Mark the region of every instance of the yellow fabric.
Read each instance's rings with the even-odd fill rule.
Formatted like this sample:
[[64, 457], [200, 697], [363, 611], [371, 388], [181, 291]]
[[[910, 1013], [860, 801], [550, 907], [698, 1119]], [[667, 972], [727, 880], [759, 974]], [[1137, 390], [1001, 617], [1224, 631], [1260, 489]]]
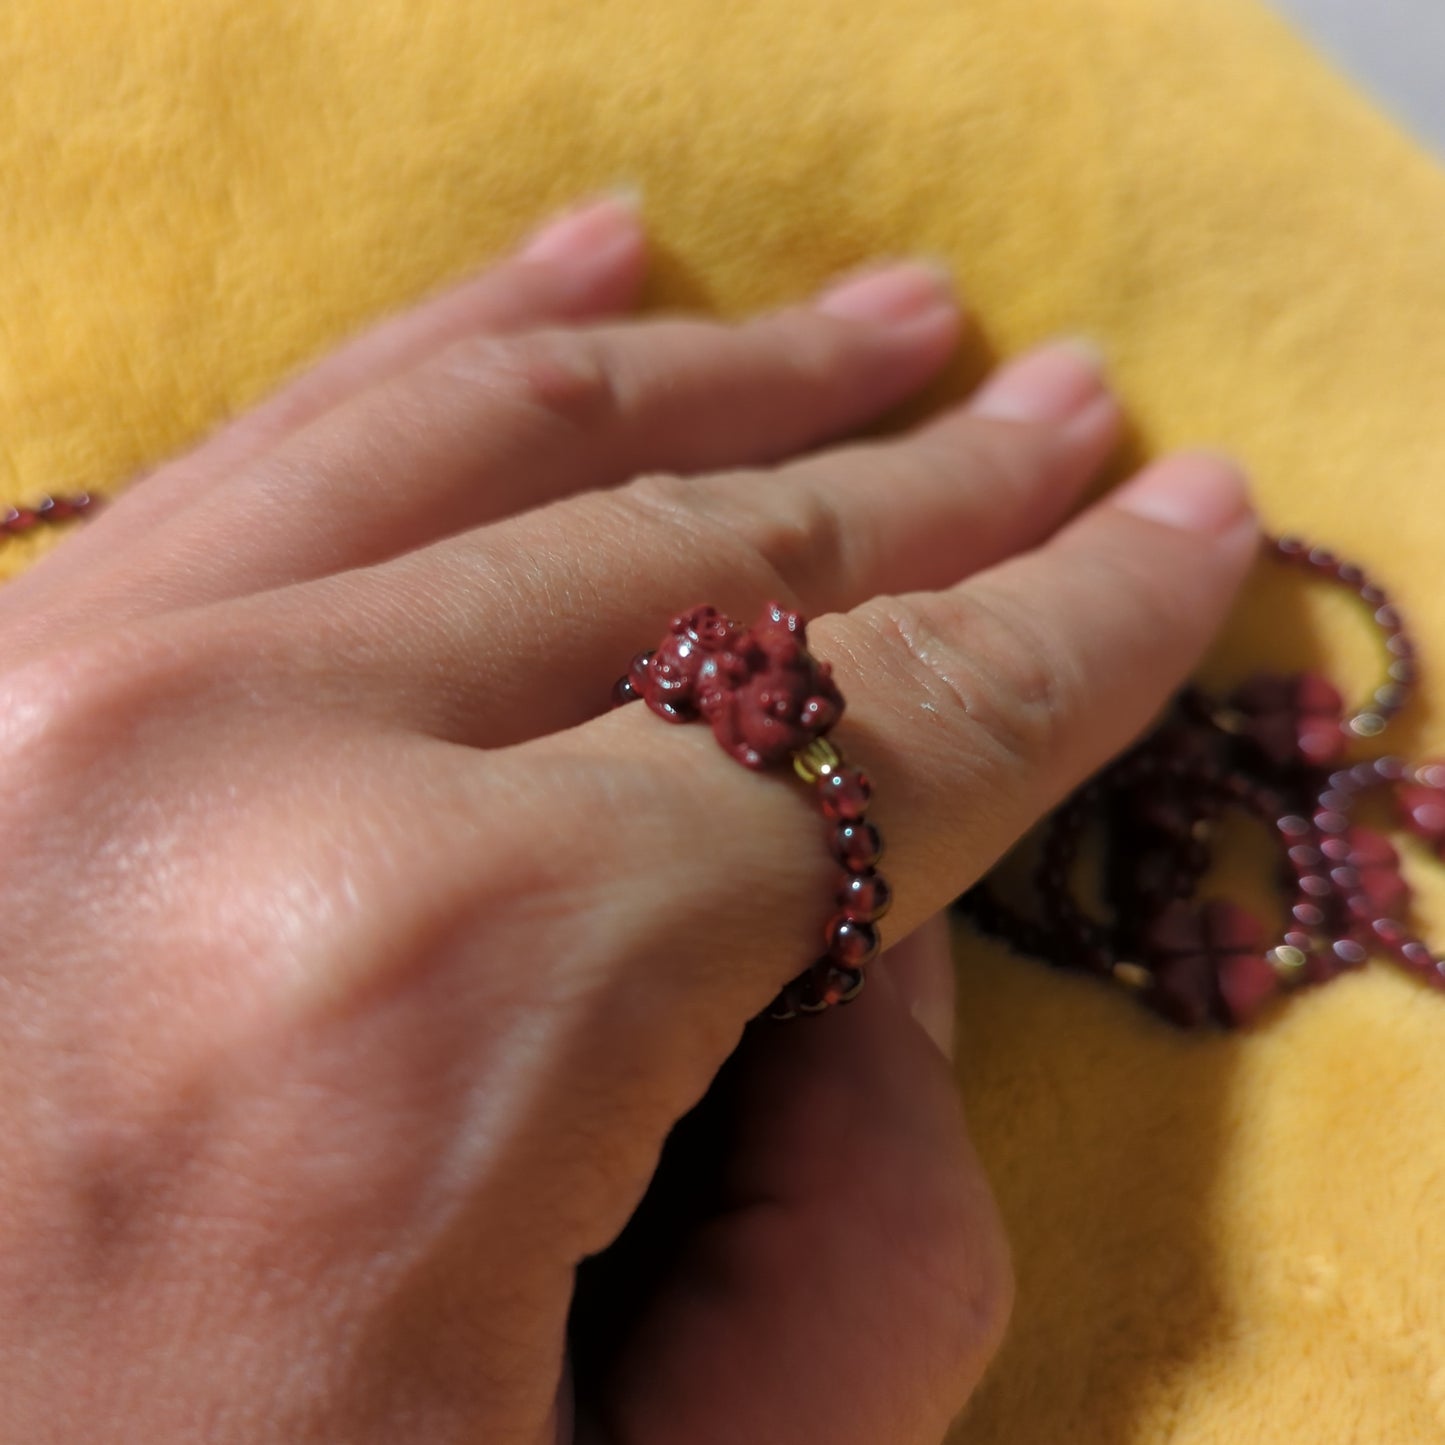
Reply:
[[[1435, 676], [1445, 676], [1445, 521], [1435, 498], [1445, 476], [1445, 178], [1269, 16], [1236, 0], [296, 0], [8, 0], [0, 10], [0, 493], [20, 499], [65, 482], [112, 485], [241, 407], [342, 333], [490, 257], [542, 209], [603, 184], [640, 183], [661, 253], [653, 299], [738, 312], [805, 291], [829, 272], [874, 254], [921, 250], [947, 259], [972, 295], [988, 345], [1002, 353], [1061, 329], [1103, 342], [1148, 447], [1212, 441], [1249, 459], [1268, 521], [1337, 543], [1385, 576], [1427, 638]], [[965, 966], [960, 1074], [1016, 1245], [1021, 1300], [1008, 1348], [956, 1435], [971, 1445], [1419, 1442], [1445, 1440], [1445, 1005], [1380, 966], [1299, 1002], [1248, 1038], [1180, 1038], [1098, 987], [975, 950]], [[1225, 647], [1225, 664], [1319, 653], [1367, 678], [1364, 628], [1347, 611], [1277, 588], [1256, 598]], [[1445, 751], [1439, 686], [1398, 742], [1413, 753]], [[1427, 916], [1445, 937], [1445, 889], [1433, 884]], [[868, 1357], [845, 1325], [831, 1358]]]

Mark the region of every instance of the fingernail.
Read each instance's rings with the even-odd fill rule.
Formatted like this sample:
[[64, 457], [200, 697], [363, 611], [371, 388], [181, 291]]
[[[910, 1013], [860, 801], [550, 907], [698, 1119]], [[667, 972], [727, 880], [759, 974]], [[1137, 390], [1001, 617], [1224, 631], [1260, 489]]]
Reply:
[[958, 306], [951, 278], [942, 267], [927, 262], [909, 261], [849, 278], [825, 290], [815, 301], [815, 310], [830, 316], [900, 328], [910, 326], [926, 318], [957, 312]]
[[635, 244], [640, 228], [640, 194], [632, 190], [620, 189], [571, 210], [545, 224], [520, 248], [518, 255], [524, 260], [556, 263], [570, 266], [599, 267], [614, 257], [624, 244]]
[[992, 419], [1033, 423], [1065, 423], [1107, 393], [1106, 364], [1101, 350], [1084, 338], [1066, 338], [1044, 345], [1005, 365], [983, 384], [969, 406], [974, 414]]
[[954, 1057], [956, 1023], [956, 986], [951, 932], [946, 916], [938, 915], [887, 953], [885, 959], [895, 989], [923, 1030], [946, 1057]]
[[1246, 477], [1237, 463], [1228, 457], [1208, 452], [1179, 453], [1154, 464], [1113, 494], [1112, 503], [1121, 510], [1177, 529], [1223, 536], [1252, 514]]

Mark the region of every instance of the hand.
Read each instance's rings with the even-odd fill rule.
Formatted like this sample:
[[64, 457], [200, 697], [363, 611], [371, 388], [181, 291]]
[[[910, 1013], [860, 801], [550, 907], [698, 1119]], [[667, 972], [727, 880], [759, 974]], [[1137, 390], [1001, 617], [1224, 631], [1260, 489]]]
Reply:
[[[612, 321], [641, 285], [644, 240], [628, 208], [607, 200], [570, 216], [494, 271], [366, 336], [186, 458], [164, 467], [0, 596], [3, 878], [0, 889], [0, 1436], [8, 1440], [554, 1442], [937, 1442], [997, 1347], [1011, 1300], [1006, 1247], [951, 1081], [947, 940], [934, 916], [1048, 807], [1130, 740], [1186, 675], [1220, 621], [1257, 545], [1240, 478], [1220, 460], [1176, 455], [1065, 523], [1115, 441], [1120, 412], [1078, 347], [1049, 347], [1004, 367], [968, 402], [895, 440], [837, 444], [933, 377], [957, 343], [960, 315], [941, 278], [913, 265], [858, 276], [809, 304], [736, 327], [695, 320]], [[835, 883], [819, 818], [801, 788], [738, 768], [702, 727], [670, 727], [641, 707], [606, 712], [611, 681], [679, 608], [704, 599], [747, 619], [772, 595], [802, 607], [850, 705], [838, 738], [872, 777], [897, 900], [886, 931], [901, 942], [854, 1006], [792, 1025], [745, 1026], [815, 953]]]

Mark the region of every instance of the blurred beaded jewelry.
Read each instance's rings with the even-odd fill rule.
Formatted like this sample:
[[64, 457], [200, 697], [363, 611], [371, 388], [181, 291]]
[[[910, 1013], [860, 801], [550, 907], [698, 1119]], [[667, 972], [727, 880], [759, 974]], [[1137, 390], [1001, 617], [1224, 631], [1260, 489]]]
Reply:
[[759, 770], [790, 763], [797, 776], [814, 790], [824, 816], [834, 824], [830, 847], [842, 871], [821, 957], [782, 991], [769, 1013], [781, 1021], [851, 1001], [863, 988], [866, 968], [881, 950], [877, 924], [891, 903], [891, 892], [875, 866], [882, 852], [881, 836], [866, 815], [872, 792], [866, 776], [849, 766], [827, 737], [846, 706], [828, 666], [807, 652], [805, 618], [771, 602], [751, 630], [735, 623], [711, 606], [699, 606], [674, 618], [667, 635], [653, 652], [638, 654], [613, 691], [617, 706], [641, 699], [654, 712], [671, 722], [707, 721], [725, 752], [745, 766]]
[[[1354, 820], [1356, 804], [1368, 794], [1391, 797], [1403, 824], [1445, 856], [1445, 763], [1411, 765], [1395, 757], [1351, 758], [1361, 742], [1377, 738], [1409, 699], [1417, 679], [1416, 649], [1388, 595], [1358, 567], [1291, 537], [1268, 544], [1279, 561], [1352, 590], [1371, 611], [1388, 655], [1386, 678], [1365, 705], [1348, 715], [1339, 690], [1318, 674], [1256, 675], [1221, 700], [1187, 687], [1154, 732], [1073, 795], [1045, 824], [1033, 883], [1038, 908], [1030, 914], [1008, 907], [988, 879], [963, 896], [958, 906], [981, 930], [1030, 955], [1121, 983], [1171, 1022], [1184, 1026], [1247, 1024], [1283, 990], [1323, 984], [1380, 953], [1435, 988], [1445, 988], [1445, 962], [1405, 926], [1411, 894], [1390, 839]], [[1234, 903], [1197, 897], [1215, 859], [1211, 846], [1220, 814], [1233, 808], [1263, 822], [1277, 839], [1284, 919], [1276, 927]], [[1092, 916], [1078, 897], [1073, 875], [1084, 834], [1092, 829], [1102, 836], [1100, 890], [1108, 921]]]

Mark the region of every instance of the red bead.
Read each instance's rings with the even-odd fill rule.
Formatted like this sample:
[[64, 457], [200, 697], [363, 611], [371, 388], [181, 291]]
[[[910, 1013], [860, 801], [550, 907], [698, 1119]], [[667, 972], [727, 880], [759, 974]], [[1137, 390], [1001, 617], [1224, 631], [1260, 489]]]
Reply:
[[854, 821], [862, 818], [866, 811], [871, 797], [871, 786], [865, 775], [855, 769], [839, 768], [819, 778], [817, 789], [822, 810], [828, 818]]
[[827, 970], [825, 978], [825, 986], [830, 1002], [837, 1005], [849, 1003], [859, 995], [865, 983], [865, 975], [861, 970], [844, 968], [830, 965]]
[[1298, 815], [1286, 815], [1276, 820], [1276, 827], [1281, 834], [1288, 838], [1305, 838], [1311, 835], [1312, 829], [1308, 820]]
[[1297, 904], [1292, 908], [1292, 915], [1296, 922], [1306, 928], [1319, 928], [1324, 924], [1325, 916], [1323, 912], [1316, 904], [1306, 902]]
[[1220, 962], [1218, 980], [1222, 1004], [1229, 1023], [1242, 1027], [1253, 1021], [1270, 1000], [1281, 990], [1280, 976], [1266, 958], [1258, 954], [1239, 954], [1227, 957]]
[[1352, 827], [1346, 836], [1350, 846], [1349, 866], [1358, 875], [1360, 888], [1371, 903], [1376, 914], [1397, 916], [1405, 912], [1410, 902], [1411, 890], [1400, 870], [1400, 858], [1394, 846], [1386, 836], [1376, 830], [1361, 826]]
[[882, 918], [888, 911], [892, 900], [891, 889], [884, 878], [872, 871], [849, 874], [840, 886], [836, 897], [839, 908], [845, 916], [860, 922], [872, 922]]
[[1319, 867], [1325, 856], [1319, 848], [1309, 844], [1296, 844], [1288, 850], [1288, 858], [1297, 871], [1310, 871]]
[[[1438, 786], [1414, 784], [1401, 787], [1398, 791], [1399, 801], [1405, 813], [1405, 824], [1408, 829], [1438, 848], [1445, 846], [1445, 791]], [[1417, 770], [1417, 778], [1428, 772], [1432, 777], [1442, 771], [1437, 764], [1427, 769]]]
[[873, 868], [882, 853], [882, 839], [876, 828], [869, 821], [842, 822], [835, 831], [832, 842], [833, 855], [850, 873], [861, 873]]
[[830, 926], [827, 937], [829, 957], [844, 968], [856, 969], [864, 967], [877, 957], [880, 947], [880, 938], [877, 930], [871, 924], [840, 916]]
[[1346, 815], [1328, 808], [1324, 808], [1315, 813], [1313, 820], [1315, 826], [1321, 833], [1330, 834], [1339, 834], [1345, 832], [1349, 826], [1349, 820]]
[[1320, 847], [1321, 854], [1333, 863], [1343, 863], [1350, 859], [1353, 852], [1352, 845], [1348, 839], [1343, 837], [1332, 837], [1322, 840]]
[[1388, 948], [1395, 950], [1408, 941], [1409, 936], [1403, 925], [1393, 918], [1376, 918], [1370, 924], [1371, 930], [1378, 941]]
[[1366, 949], [1354, 939], [1347, 939], [1336, 940], [1332, 945], [1332, 951], [1339, 962], [1347, 968], [1356, 968], [1362, 966], [1367, 960], [1368, 955]]
[[1322, 898], [1331, 896], [1334, 890], [1329, 880], [1320, 874], [1308, 874], [1299, 878], [1298, 882], [1301, 892], [1313, 898]]
[[1435, 960], [1431, 950], [1422, 942], [1416, 939], [1412, 939], [1399, 947], [1399, 956], [1405, 965], [1415, 971], [1425, 972], [1433, 968]]

